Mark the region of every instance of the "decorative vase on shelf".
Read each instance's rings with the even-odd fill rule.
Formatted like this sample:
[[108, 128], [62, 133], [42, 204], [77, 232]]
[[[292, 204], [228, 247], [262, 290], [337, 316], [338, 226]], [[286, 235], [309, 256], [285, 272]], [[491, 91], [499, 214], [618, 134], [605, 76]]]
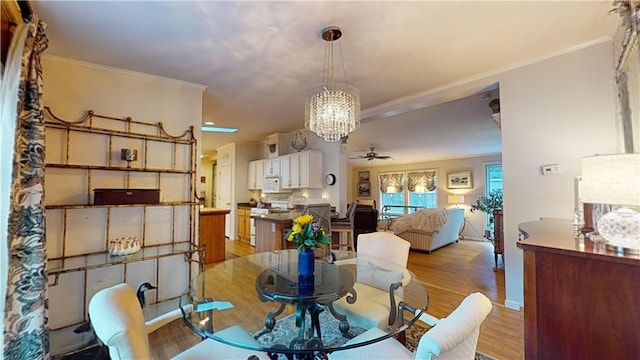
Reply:
[[305, 247], [298, 252], [298, 274], [302, 276], [306, 276], [313, 275], [315, 268], [315, 259], [313, 249]]

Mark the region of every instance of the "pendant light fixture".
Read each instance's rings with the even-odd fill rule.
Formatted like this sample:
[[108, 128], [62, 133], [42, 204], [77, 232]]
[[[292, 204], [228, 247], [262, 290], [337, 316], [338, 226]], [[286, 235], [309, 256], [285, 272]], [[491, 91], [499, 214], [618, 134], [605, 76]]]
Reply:
[[334, 81], [334, 43], [343, 36], [340, 27], [330, 26], [322, 30], [322, 39], [326, 41], [322, 84], [311, 89], [305, 103], [305, 128], [315, 133], [327, 142], [338, 142], [360, 126], [360, 95], [358, 89], [346, 83], [346, 74], [341, 48], [339, 48], [344, 77], [344, 83]]

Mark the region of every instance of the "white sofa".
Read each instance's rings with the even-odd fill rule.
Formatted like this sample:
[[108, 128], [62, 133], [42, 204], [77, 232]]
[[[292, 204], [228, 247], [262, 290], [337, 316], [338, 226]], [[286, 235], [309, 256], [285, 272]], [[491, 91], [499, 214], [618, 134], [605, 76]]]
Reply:
[[[398, 232], [394, 231], [395, 234], [411, 243], [411, 249], [425, 251], [429, 253], [432, 251], [459, 240], [460, 230], [464, 221], [464, 209], [460, 208], [450, 208], [446, 210], [446, 222], [442, 225], [438, 231], [426, 231], [419, 229], [412, 228]], [[412, 213], [408, 217], [415, 216]]]

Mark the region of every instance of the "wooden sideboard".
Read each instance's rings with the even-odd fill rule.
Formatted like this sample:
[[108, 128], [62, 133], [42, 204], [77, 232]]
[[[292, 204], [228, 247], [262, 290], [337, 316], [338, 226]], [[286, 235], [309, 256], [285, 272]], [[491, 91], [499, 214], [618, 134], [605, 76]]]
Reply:
[[526, 359], [638, 359], [640, 355], [640, 257], [619, 255], [607, 252], [603, 245], [579, 238], [574, 238], [572, 225], [569, 221], [553, 220], [543, 220], [520, 224], [522, 238], [517, 245], [524, 251], [524, 300], [525, 322], [524, 327]]
[[205, 264], [209, 264], [226, 260], [225, 259], [225, 215], [230, 213], [230, 209], [203, 208], [205, 209], [200, 209], [200, 220], [199, 231], [200, 239], [199, 244], [204, 246], [204, 256]]

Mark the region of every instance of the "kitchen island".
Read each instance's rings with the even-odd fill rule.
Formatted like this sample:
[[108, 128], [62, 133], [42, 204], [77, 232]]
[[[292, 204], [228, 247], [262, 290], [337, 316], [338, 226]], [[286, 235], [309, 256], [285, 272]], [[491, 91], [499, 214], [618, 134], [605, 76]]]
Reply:
[[204, 247], [204, 260], [205, 264], [209, 264], [226, 260], [225, 259], [225, 215], [230, 214], [230, 209], [208, 208], [201, 208], [199, 211], [200, 220], [199, 231], [199, 245]]
[[256, 232], [256, 237], [255, 252], [261, 252], [279, 250], [286, 248], [294, 248], [293, 244], [285, 244], [284, 237], [284, 231], [292, 228], [293, 219], [302, 213], [298, 211], [288, 211], [286, 212], [275, 212], [264, 215], [251, 216], [255, 220]]

